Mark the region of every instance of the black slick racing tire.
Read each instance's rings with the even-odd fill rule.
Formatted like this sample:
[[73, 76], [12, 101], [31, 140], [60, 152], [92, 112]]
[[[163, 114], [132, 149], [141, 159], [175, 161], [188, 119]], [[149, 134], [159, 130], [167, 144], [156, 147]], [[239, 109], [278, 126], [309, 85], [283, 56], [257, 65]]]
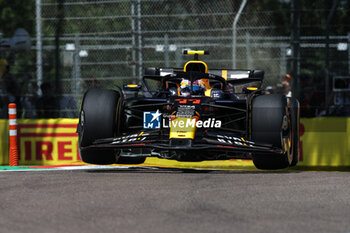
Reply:
[[111, 138], [116, 136], [118, 129], [117, 130], [118, 113], [120, 106], [120, 94], [116, 91], [104, 89], [90, 89], [85, 93], [82, 104], [78, 129], [80, 156], [83, 162], [94, 164], [111, 164], [115, 163], [120, 151], [108, 149], [80, 149], [91, 145], [95, 140], [105, 138]]
[[290, 98], [291, 113], [292, 129], [292, 139], [293, 137], [292, 146], [292, 152], [293, 156], [292, 157], [292, 161], [290, 166], [296, 166], [299, 161], [300, 149], [300, 106], [299, 101], [295, 98]]
[[283, 154], [261, 153], [256, 153], [252, 155], [254, 165], [259, 169], [283, 169], [289, 167], [291, 160], [291, 156], [289, 153], [290, 149], [286, 147], [283, 139], [288, 129], [285, 129], [288, 119], [287, 108], [287, 100], [284, 95], [274, 94], [269, 95], [263, 95], [255, 97], [252, 102], [251, 115], [251, 131], [252, 141], [258, 144], [272, 145], [274, 147], [281, 148], [284, 152]]

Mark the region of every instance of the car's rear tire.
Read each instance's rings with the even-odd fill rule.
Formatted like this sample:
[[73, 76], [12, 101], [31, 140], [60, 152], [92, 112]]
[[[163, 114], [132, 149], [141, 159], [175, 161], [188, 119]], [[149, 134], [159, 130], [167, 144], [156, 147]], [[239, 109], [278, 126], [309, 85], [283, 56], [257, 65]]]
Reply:
[[299, 131], [300, 125], [300, 106], [299, 101], [295, 98], [291, 98], [290, 100], [291, 112], [292, 130], [293, 128], [292, 134], [293, 138], [292, 145], [292, 153], [293, 153], [291, 165], [289, 166], [296, 166], [299, 161], [300, 149], [300, 129]]
[[[281, 149], [285, 152], [281, 154], [271, 154], [267, 153], [255, 154], [252, 155], [254, 165], [259, 169], [280, 169], [287, 168], [290, 164], [291, 160], [290, 149], [290, 142], [291, 138], [290, 129], [286, 128], [288, 123], [290, 127], [287, 111], [287, 100], [284, 95], [274, 94], [269, 95], [262, 95], [254, 98], [252, 103], [251, 118], [252, 140], [258, 144], [268, 144]], [[289, 144], [285, 142], [289, 140]]]
[[99, 89], [90, 89], [85, 93], [82, 104], [78, 129], [79, 137], [79, 148], [82, 161], [93, 164], [111, 164], [116, 163], [120, 150], [92, 149], [82, 149], [83, 147], [90, 146], [95, 140], [103, 138], [111, 138], [116, 136], [118, 129], [118, 113], [120, 106], [120, 102], [121, 98], [119, 93], [113, 90]]

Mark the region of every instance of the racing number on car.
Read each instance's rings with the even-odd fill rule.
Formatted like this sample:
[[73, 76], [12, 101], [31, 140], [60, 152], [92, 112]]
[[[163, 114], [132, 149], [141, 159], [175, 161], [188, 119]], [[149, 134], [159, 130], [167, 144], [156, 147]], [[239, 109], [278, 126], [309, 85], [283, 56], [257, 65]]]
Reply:
[[179, 102], [181, 104], [193, 103], [194, 104], [200, 104], [201, 100], [199, 99], [175, 99], [175, 101]]

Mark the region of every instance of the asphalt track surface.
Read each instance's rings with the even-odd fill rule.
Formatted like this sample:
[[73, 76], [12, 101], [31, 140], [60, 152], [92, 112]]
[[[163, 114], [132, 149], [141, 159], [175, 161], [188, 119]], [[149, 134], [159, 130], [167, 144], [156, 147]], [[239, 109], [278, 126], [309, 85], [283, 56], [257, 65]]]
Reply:
[[185, 169], [164, 169], [139, 168], [135, 169], [113, 169], [58, 171], [0, 172], [0, 232], [147, 232], [297, 232], [325, 232], [350, 233], [350, 172], [313, 172], [293, 171], [271, 172], [249, 171], [201, 171]]

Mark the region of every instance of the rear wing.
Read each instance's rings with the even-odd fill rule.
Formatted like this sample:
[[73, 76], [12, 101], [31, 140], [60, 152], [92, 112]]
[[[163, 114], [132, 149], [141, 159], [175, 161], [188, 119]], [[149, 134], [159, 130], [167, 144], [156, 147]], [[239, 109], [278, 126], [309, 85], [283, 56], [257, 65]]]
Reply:
[[[256, 81], [262, 82], [264, 78], [264, 71], [262, 70], [253, 70], [221, 69], [210, 69], [209, 68], [208, 73], [223, 77], [228, 83], [235, 85], [239, 85]], [[182, 68], [158, 68], [150, 67], [145, 69], [145, 76], [158, 76], [162, 77], [171, 74], [175, 74], [180, 72], [184, 72]]]

